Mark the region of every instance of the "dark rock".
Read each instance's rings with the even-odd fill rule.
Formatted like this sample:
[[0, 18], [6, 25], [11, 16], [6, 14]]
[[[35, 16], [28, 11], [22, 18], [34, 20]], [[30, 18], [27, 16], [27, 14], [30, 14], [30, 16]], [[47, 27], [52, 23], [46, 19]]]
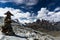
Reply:
[[33, 39], [36, 40], [40, 40], [38, 39]]
[[2, 32], [6, 35], [15, 35], [15, 33], [14, 33], [11, 25], [12, 21], [11, 22], [11, 17], [13, 14], [12, 15], [9, 11], [6, 13], [4, 14], [7, 15], [4, 21], [4, 26], [2, 28]]

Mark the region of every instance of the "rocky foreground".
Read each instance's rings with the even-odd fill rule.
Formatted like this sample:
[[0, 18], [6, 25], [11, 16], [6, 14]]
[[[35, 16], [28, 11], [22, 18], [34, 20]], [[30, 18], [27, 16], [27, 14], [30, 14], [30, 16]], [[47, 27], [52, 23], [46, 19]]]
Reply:
[[32, 29], [30, 28], [24, 27], [20, 25], [19, 25], [16, 23], [12, 23], [12, 27], [14, 32], [15, 32], [16, 35], [19, 35], [17, 36], [10, 36], [4, 35], [1, 31], [1, 27], [0, 30], [0, 40], [60, 40], [60, 37], [54, 37], [45, 33], [40, 32]]
[[0, 40], [55, 40], [55, 38], [51, 36], [46, 34], [46, 33], [39, 32], [29, 28], [17, 26], [13, 26], [13, 29], [16, 35], [19, 35], [21, 37], [14, 36], [10, 36], [4, 35], [0, 30]]

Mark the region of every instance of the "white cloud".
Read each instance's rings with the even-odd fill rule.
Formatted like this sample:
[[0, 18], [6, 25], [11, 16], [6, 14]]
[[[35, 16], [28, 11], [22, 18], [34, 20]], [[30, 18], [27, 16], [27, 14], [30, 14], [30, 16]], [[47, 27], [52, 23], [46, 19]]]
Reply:
[[40, 12], [39, 10], [38, 13], [37, 18], [44, 19], [46, 19], [47, 15], [47, 14], [49, 11], [45, 8], [41, 8]]
[[[45, 8], [41, 8], [40, 12], [39, 10], [38, 13], [37, 18], [42, 19], [43, 19], [56, 22], [60, 21], [60, 10], [59, 12], [55, 12], [55, 10], [59, 10], [60, 8], [56, 8], [54, 11], [50, 11]], [[47, 14], [46, 15], [46, 13], [47, 13]]]
[[54, 22], [56, 22], [60, 21], [60, 12], [55, 12], [57, 13], [53, 13], [55, 14], [50, 16], [51, 19], [49, 19], [53, 21], [54, 19]]
[[15, 14], [21, 11], [18, 9], [9, 8], [5, 7], [7, 8], [0, 8], [0, 13], [1, 15], [0, 16], [4, 16], [4, 12], [5, 14], [8, 10], [9, 11], [13, 14]]
[[[5, 17], [4, 12], [5, 14], [8, 10], [9, 11], [15, 16], [12, 16], [12, 18], [13, 20], [18, 19], [20, 23], [24, 23], [22, 24], [26, 23], [30, 23], [34, 21], [35, 20], [30, 19], [33, 18], [29, 15], [32, 15], [28, 12], [25, 13], [19, 9], [10, 8], [6, 7], [7, 8], [0, 8], [0, 16], [1, 16]], [[20, 18], [27, 18], [22, 20], [23, 19]]]
[[26, 3], [26, 5], [36, 5], [38, 1], [39, 0], [27, 0]]
[[0, 0], [0, 2], [4, 3], [9, 2], [11, 2], [11, 0]]
[[[46, 9], [47, 8], [42, 8], [40, 9], [42, 10], [38, 11], [38, 15], [36, 16], [35, 17], [33, 12], [32, 14], [34, 15], [30, 16], [31, 15], [30, 12], [27, 12], [25, 13], [19, 9], [10, 8], [6, 7], [7, 8], [0, 8], [0, 16], [1, 16], [5, 17], [4, 13], [7, 13], [5, 12], [10, 11], [14, 16], [11, 18], [15, 20], [16, 19], [18, 19], [20, 23], [24, 23], [22, 24], [27, 23], [31, 23], [37, 20], [38, 19], [43, 19], [51, 21], [55, 20], [53, 21], [56, 22], [60, 21], [60, 11], [58, 12], [52, 11], [52, 12]], [[21, 18], [22, 18], [22, 19], [21, 20]], [[24, 18], [25, 18], [25, 19], [24, 20]]]
[[25, 4], [27, 6], [36, 5], [38, 1], [39, 0], [0, 0], [0, 2], [4, 3], [9, 2], [13, 2], [17, 4]]
[[5, 3], [9, 1], [7, 1], [0, 1], [0, 2]]
[[58, 7], [53, 11], [56, 11], [60, 10], [60, 7]]
[[12, 0], [12, 2], [15, 2], [17, 4], [24, 4], [24, 0]]
[[36, 5], [38, 1], [39, 0], [13, 0], [13, 2], [15, 2], [17, 4], [25, 4], [27, 6]]

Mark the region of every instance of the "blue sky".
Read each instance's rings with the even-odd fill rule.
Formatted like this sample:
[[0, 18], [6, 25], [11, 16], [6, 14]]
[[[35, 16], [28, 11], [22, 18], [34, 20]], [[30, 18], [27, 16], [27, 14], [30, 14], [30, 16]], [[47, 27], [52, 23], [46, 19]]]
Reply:
[[[27, 5], [27, 4], [22, 4], [25, 2], [22, 3], [22, 2], [20, 3], [17, 1], [17, 2], [15, 2], [16, 0], [14, 0], [12, 1], [12, 0], [0, 0], [0, 7], [12, 7], [12, 8], [20, 9], [23, 10], [25, 12], [25, 11], [33, 11], [36, 12], [41, 9], [42, 7], [45, 7], [51, 11], [53, 11], [56, 7], [60, 7], [60, 3], [59, 2], [60, 2], [60, 0], [57, 0], [57, 1], [56, 0], [34, 0], [37, 1], [37, 3], [35, 2], [33, 5], [31, 3]], [[7, 1], [6, 3], [5, 1]], [[28, 2], [27, 0], [26, 2]], [[23, 0], [24, 1], [24, 0]], [[36, 3], [36, 4], [35, 3]], [[30, 5], [31, 4], [31, 5]]]
[[[2, 9], [11, 9], [11, 10], [14, 9], [15, 10], [17, 9], [17, 10], [21, 10], [21, 11], [19, 11], [21, 13], [22, 16], [24, 14], [27, 13], [29, 15], [30, 15], [29, 18], [27, 18], [28, 19], [24, 18], [24, 20], [23, 21], [25, 21], [28, 20], [30, 22], [30, 21], [34, 21], [34, 20], [42, 18], [41, 19], [50, 20], [52, 18], [52, 20], [55, 20], [56, 21], [55, 19], [57, 18], [58, 20], [57, 21], [59, 21], [60, 20], [59, 17], [58, 18], [56, 14], [60, 14], [60, 0], [0, 0], [0, 8], [2, 8]], [[27, 15], [26, 17], [28, 17]], [[11, 8], [13, 8], [11, 9]], [[22, 13], [21, 12], [22, 11]], [[53, 16], [55, 16], [53, 17]], [[53, 18], [55, 18], [53, 19]], [[1, 10], [1, 9], [0, 10]], [[45, 14], [44, 14], [45, 13]], [[20, 14], [19, 14], [20, 15]], [[52, 15], [53, 14], [53, 15]], [[35, 15], [35, 16], [34, 15]], [[43, 16], [43, 17], [42, 16]], [[52, 16], [52, 17], [51, 17]], [[45, 18], [44, 18], [45, 17]], [[48, 18], [47, 17], [48, 17]], [[22, 19], [22, 18], [21, 18]], [[26, 19], [26, 20], [25, 20]], [[21, 20], [20, 20], [21, 21]]]

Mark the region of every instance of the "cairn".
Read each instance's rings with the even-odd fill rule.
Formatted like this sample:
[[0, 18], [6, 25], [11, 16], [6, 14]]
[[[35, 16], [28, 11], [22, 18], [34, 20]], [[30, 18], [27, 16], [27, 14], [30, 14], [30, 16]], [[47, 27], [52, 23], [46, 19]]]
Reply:
[[13, 14], [12, 14], [8, 11], [9, 12], [5, 13], [6, 16], [4, 20], [4, 26], [2, 28], [2, 33], [4, 33], [6, 35], [11, 35], [12, 36], [16, 34], [14, 33], [11, 25], [12, 21], [11, 20], [11, 16], [13, 16]]

